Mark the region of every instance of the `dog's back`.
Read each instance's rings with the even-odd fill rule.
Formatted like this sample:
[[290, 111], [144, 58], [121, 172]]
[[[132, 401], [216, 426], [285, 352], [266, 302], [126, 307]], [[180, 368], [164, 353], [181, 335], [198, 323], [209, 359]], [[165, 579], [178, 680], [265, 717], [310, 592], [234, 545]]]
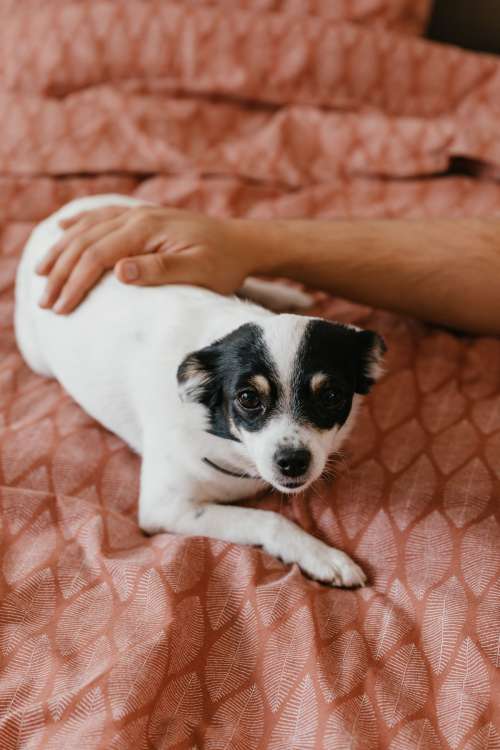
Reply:
[[45, 285], [45, 278], [36, 274], [35, 269], [37, 264], [51, 247], [62, 237], [63, 233], [58, 221], [83, 211], [101, 207], [105, 197], [109, 204], [136, 205], [140, 202], [125, 196], [110, 195], [89, 197], [75, 200], [68, 204], [39, 224], [32, 232], [25, 248], [17, 271], [16, 286], [15, 328], [18, 345], [26, 361], [35, 372], [47, 376], [57, 376], [43, 347], [43, 335], [48, 323], [55, 333], [58, 327], [62, 335], [67, 326], [56, 323], [55, 316], [51, 315], [47, 317], [37, 304]]
[[101, 195], [76, 200], [66, 205], [35, 228], [25, 248], [17, 273], [15, 323], [18, 346], [30, 367], [41, 375], [57, 378], [70, 395], [89, 413], [140, 452], [141, 423], [139, 415], [144, 412], [144, 403], [138, 404], [137, 399], [155, 398], [157, 409], [162, 398], [168, 401], [169, 412], [174, 421], [177, 405], [172, 403], [173, 394], [177, 394], [176, 369], [186, 354], [226, 333], [240, 322], [269, 313], [257, 307], [245, 305], [233, 298], [224, 298], [207, 290], [188, 286], [136, 287], [121, 283], [108, 272], [79, 307], [66, 317], [38, 307], [45, 284], [45, 278], [36, 274], [35, 266], [63, 233], [59, 225], [60, 220], [83, 211], [115, 204], [131, 206], [144, 205], [143, 201], [119, 195]]

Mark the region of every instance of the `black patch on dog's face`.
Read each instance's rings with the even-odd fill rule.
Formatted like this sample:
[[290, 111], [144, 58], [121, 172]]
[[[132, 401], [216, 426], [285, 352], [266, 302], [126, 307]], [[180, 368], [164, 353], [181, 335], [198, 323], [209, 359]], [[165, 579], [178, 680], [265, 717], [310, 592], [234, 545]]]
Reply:
[[[292, 413], [298, 421], [310, 424], [322, 430], [329, 430], [336, 426], [342, 426], [349, 417], [354, 393], [367, 394], [374, 382], [372, 368], [386, 349], [382, 338], [372, 331], [358, 331], [342, 325], [320, 320], [311, 320], [306, 327], [303, 338], [299, 347], [294, 367]], [[322, 376], [319, 387], [312, 388], [313, 379], [319, 372]]]
[[[260, 326], [249, 323], [241, 326], [223, 338], [206, 347], [187, 356], [178, 368], [177, 377], [179, 385], [186, 387], [187, 399], [201, 403], [207, 408], [209, 415], [210, 433], [226, 439], [240, 440], [231, 428], [232, 425], [247, 431], [256, 431], [261, 429], [275, 411], [280, 394], [278, 378], [273, 366], [272, 359], [265, 344]], [[253, 379], [257, 376], [264, 377], [269, 386], [265, 393], [259, 392], [262, 403], [262, 409], [248, 411], [238, 403], [238, 394], [247, 389], [256, 391]], [[190, 379], [193, 384], [190, 388]]]

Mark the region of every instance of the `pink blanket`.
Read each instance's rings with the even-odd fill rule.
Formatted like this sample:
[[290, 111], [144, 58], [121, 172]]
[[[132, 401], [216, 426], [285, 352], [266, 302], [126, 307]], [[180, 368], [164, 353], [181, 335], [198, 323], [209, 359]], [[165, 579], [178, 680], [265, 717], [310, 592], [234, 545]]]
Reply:
[[[139, 459], [83, 412], [56, 383], [32, 374], [16, 350], [12, 326], [14, 274], [22, 247], [33, 224], [76, 195], [116, 191], [221, 215], [268, 217], [382, 217], [484, 216], [500, 213], [500, 185], [494, 180], [500, 167], [500, 60], [429, 43], [417, 38], [429, 4], [399, 0], [259, 0], [44, 2], [0, 0], [0, 748], [9, 749], [145, 750], [150, 749], [306, 750], [439, 749], [493, 750], [500, 747], [500, 340], [464, 337], [318, 294], [316, 313], [377, 328], [389, 340], [388, 373], [368, 400], [335, 479], [286, 504], [272, 495], [259, 504], [279, 510], [317, 536], [348, 551], [370, 574], [369, 586], [357, 592], [325, 588], [256, 549], [166, 534], [146, 539], [136, 525]], [[466, 166], [467, 177], [448, 173], [455, 166]]]

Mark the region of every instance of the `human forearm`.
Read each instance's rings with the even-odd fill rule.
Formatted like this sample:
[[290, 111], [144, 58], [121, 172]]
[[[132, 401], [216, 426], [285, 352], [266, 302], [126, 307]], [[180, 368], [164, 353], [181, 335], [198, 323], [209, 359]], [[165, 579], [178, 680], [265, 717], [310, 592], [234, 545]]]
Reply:
[[249, 242], [259, 247], [254, 251], [261, 271], [273, 275], [282, 275], [355, 301], [404, 313], [437, 323], [473, 332], [500, 334], [500, 219], [465, 219], [461, 220], [436, 220], [316, 221], [306, 220], [242, 222], [240, 227]]

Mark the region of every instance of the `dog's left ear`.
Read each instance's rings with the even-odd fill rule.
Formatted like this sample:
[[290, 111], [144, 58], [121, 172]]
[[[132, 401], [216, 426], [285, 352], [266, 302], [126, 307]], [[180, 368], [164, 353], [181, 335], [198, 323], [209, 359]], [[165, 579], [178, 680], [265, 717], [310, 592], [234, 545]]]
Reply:
[[356, 332], [356, 337], [358, 349], [358, 367], [356, 379], [356, 392], [362, 394], [367, 394], [373, 385], [383, 373], [382, 361], [387, 348], [383, 338], [375, 332], [368, 330], [361, 330]]
[[206, 403], [214, 389], [217, 371], [218, 353], [217, 343], [199, 350], [191, 353], [187, 355], [178, 368], [177, 373], [177, 380], [179, 388], [179, 392], [182, 400], [202, 403]]

